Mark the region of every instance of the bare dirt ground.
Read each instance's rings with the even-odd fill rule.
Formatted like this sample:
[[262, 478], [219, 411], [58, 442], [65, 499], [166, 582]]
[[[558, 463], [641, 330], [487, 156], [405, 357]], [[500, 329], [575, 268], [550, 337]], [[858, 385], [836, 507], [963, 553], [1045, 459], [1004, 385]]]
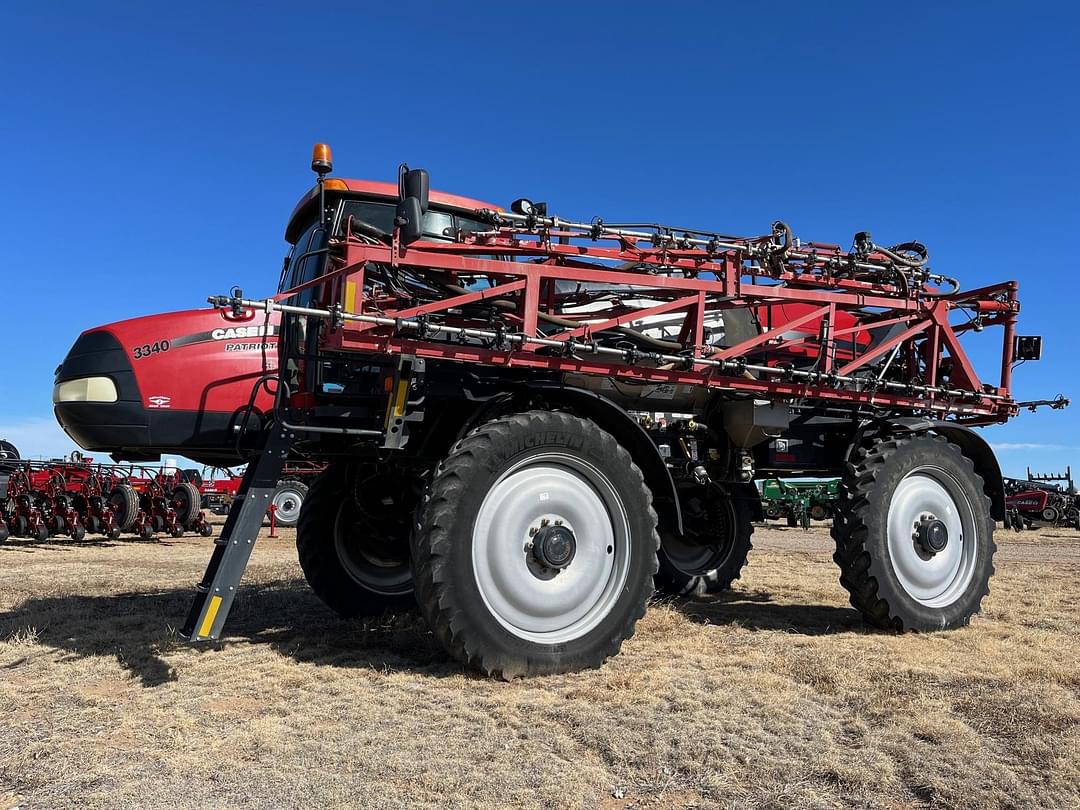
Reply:
[[479, 678], [446, 659], [415, 614], [370, 623], [338, 620], [315, 599], [301, 577], [290, 537], [259, 542], [223, 647], [194, 650], [175, 639], [211, 549], [206, 539], [0, 545], [0, 807], [507, 807], [1080, 808], [1080, 534], [1066, 531], [999, 533], [998, 572], [982, 614], [969, 628], [936, 634], [895, 636], [866, 630], [836, 581], [826, 529], [758, 529], [750, 565], [734, 591], [721, 597], [655, 604], [618, 657], [596, 672], [508, 683]]

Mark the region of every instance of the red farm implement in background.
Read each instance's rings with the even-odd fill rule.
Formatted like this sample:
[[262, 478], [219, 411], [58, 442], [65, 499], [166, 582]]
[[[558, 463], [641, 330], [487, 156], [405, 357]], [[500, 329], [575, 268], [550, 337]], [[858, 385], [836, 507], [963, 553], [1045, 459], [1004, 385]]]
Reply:
[[[1041, 339], [1017, 334], [1018, 286], [1012, 280], [969, 288], [929, 267], [927, 248], [915, 241], [886, 246], [859, 232], [848, 251], [833, 243], [800, 240], [782, 221], [750, 238], [665, 225], [566, 220], [523, 198], [509, 210], [430, 190], [427, 173], [402, 167], [397, 186], [329, 178], [329, 150], [319, 145], [311, 163], [320, 181], [297, 205], [285, 231], [292, 248], [274, 297], [262, 301], [234, 293], [210, 298], [218, 317], [276, 337], [277, 362], [247, 368], [248, 400], [217, 406], [233, 420], [225, 438], [250, 461], [183, 632], [193, 640], [218, 639], [266, 509], [290, 457], [325, 463], [301, 509], [296, 538], [302, 567], [317, 595], [343, 616], [371, 614], [416, 602], [446, 650], [472, 667], [508, 677], [598, 666], [630, 635], [655, 587], [676, 594], [726, 589], [740, 574], [762, 506], [753, 479], [832, 475], [841, 479], [833, 530], [843, 585], [868, 622], [885, 628], [930, 630], [964, 625], [978, 610], [992, 570], [994, 520], [1007, 516], [1000, 468], [988, 444], [972, 427], [1005, 423], [1025, 404], [1012, 396], [1012, 365], [1041, 355]], [[141, 436], [107, 439], [108, 402], [58, 398], [58, 417], [99, 441], [139, 452]], [[961, 340], [1000, 327], [1001, 343], [992, 379], [981, 377]], [[138, 382], [141, 367], [131, 348], [113, 337], [116, 365]], [[58, 387], [104, 372], [79, 359], [57, 376]]]
[[1059, 526], [1080, 529], [1080, 496], [1077, 492], [1069, 467], [1063, 474], [1033, 474], [1029, 467], [1026, 480], [1005, 478], [1006, 502], [1009, 512], [1007, 523], [1016, 530], [1038, 526]]
[[[312, 482], [326, 467], [324, 463], [297, 460], [286, 463], [282, 470], [277, 486], [270, 496], [270, 505], [274, 507], [275, 522], [278, 527], [292, 527], [296, 525], [304, 499]], [[240, 489], [243, 478], [242, 473], [236, 473], [228, 469], [204, 469], [199, 483], [203, 508], [215, 514], [227, 514]]]
[[17, 451], [0, 461], [0, 539], [11, 537], [42, 540], [62, 534], [81, 541], [88, 533], [116, 539], [126, 532], [148, 539], [161, 532], [177, 538], [188, 531], [208, 536], [213, 532], [200, 509], [201, 493], [193, 483], [186, 481], [179, 470], [125, 465], [96, 464], [75, 454], [72, 459], [43, 462], [19, 459]]

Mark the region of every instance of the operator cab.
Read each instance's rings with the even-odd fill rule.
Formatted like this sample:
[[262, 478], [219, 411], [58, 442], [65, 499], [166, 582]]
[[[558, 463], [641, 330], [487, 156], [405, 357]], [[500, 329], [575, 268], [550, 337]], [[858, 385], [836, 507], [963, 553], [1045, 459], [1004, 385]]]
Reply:
[[[286, 230], [286, 240], [294, 245], [282, 270], [277, 292], [285, 292], [322, 275], [329, 230], [336, 237], [345, 237], [347, 231], [367, 239], [388, 239], [394, 228], [395, 209], [399, 198], [398, 186], [388, 183], [326, 177], [324, 182], [326, 208], [333, 213], [327, 227], [317, 216], [319, 193], [317, 186], [310, 190], [295, 207]], [[476, 209], [502, 210], [490, 203], [432, 190], [430, 194], [430, 206], [423, 218], [423, 241], [453, 242], [457, 232], [471, 233], [489, 229], [488, 225], [475, 217]], [[314, 296], [313, 288], [308, 288], [297, 295], [292, 302], [301, 305], [309, 303]]]

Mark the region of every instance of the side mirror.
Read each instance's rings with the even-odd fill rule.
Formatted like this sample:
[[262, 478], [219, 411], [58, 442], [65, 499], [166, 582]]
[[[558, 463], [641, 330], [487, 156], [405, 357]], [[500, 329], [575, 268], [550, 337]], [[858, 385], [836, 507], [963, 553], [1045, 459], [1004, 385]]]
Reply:
[[399, 198], [403, 201], [411, 197], [418, 200], [422, 214], [428, 212], [430, 184], [428, 171], [421, 169], [410, 170], [405, 163], [399, 167]]
[[398, 229], [398, 239], [403, 244], [410, 244], [420, 238], [423, 234], [423, 212], [420, 199], [415, 196], [407, 196], [398, 203], [395, 216], [395, 225]]

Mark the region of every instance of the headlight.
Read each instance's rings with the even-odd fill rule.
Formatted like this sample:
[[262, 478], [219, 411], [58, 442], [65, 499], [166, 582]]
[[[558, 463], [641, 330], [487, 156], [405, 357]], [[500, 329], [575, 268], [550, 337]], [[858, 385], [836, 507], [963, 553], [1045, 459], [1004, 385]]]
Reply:
[[89, 377], [62, 382], [54, 386], [53, 400], [54, 404], [69, 402], [100, 402], [109, 403], [118, 401], [118, 392], [114, 383], [109, 377]]

